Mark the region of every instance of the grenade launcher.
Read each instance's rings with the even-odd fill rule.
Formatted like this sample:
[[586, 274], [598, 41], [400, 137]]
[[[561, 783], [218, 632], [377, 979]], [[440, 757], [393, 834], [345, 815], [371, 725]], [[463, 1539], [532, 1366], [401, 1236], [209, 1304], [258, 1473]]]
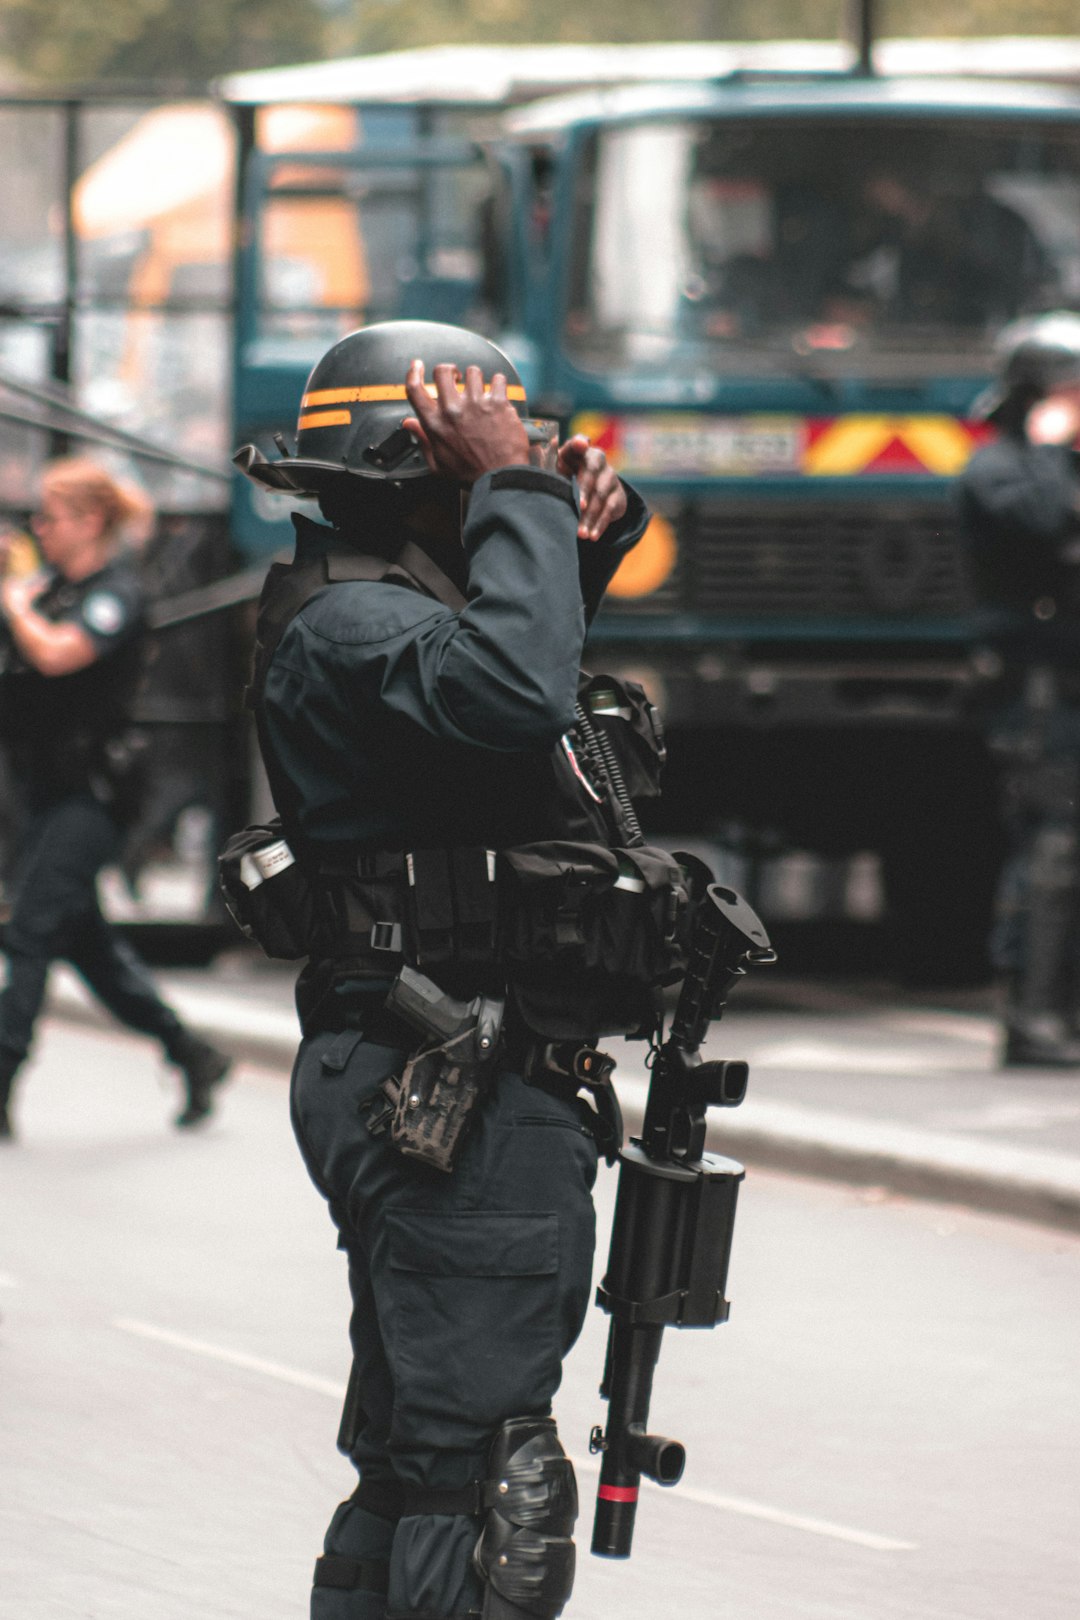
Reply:
[[704, 1152], [707, 1108], [737, 1106], [745, 1095], [749, 1066], [743, 1061], [701, 1061], [700, 1048], [712, 1019], [720, 1017], [731, 986], [752, 966], [776, 961], [764, 928], [752, 908], [731, 889], [711, 883], [700, 902], [692, 934], [688, 965], [667, 1039], [656, 1049], [642, 1133], [622, 1153], [607, 1271], [596, 1301], [611, 1317], [601, 1396], [608, 1401], [607, 1427], [594, 1427], [589, 1449], [602, 1457], [591, 1552], [616, 1559], [629, 1557], [641, 1474], [670, 1487], [682, 1476], [686, 1452], [680, 1442], [647, 1433], [651, 1389], [664, 1327], [712, 1327], [728, 1318], [729, 1306], [724, 1296], [738, 1188], [745, 1171], [737, 1162]]

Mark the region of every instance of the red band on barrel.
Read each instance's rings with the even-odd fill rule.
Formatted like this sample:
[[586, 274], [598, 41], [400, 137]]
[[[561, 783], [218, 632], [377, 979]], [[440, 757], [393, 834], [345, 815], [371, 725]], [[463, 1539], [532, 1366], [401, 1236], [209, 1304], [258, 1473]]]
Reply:
[[620, 1487], [601, 1484], [598, 1490], [598, 1499], [617, 1502], [634, 1502], [638, 1499], [639, 1491], [638, 1487]]

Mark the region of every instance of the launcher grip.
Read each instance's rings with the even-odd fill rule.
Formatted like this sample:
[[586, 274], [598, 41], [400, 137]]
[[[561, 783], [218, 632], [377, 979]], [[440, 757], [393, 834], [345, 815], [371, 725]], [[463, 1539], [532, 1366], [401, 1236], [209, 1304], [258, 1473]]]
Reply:
[[687, 968], [674, 1014], [669, 1039], [684, 1051], [697, 1051], [707, 1034], [709, 1023], [721, 1015], [730, 987], [745, 973], [747, 965], [764, 965], [776, 960], [764, 926], [749, 904], [733, 890], [716, 883], [708, 885], [695, 919], [691, 937]]

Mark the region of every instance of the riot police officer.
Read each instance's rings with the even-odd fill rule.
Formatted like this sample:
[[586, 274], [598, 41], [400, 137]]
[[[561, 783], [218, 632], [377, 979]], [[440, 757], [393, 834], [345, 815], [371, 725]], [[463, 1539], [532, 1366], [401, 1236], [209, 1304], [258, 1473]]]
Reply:
[[1001, 701], [990, 719], [991, 742], [1002, 758], [1002, 804], [1010, 848], [1000, 892], [995, 954], [1006, 988], [1004, 1063], [1080, 1066], [1080, 856], [1080, 387], [1080, 315], [1059, 311], [1016, 323], [1001, 334], [1001, 381], [982, 401], [981, 412], [997, 429], [997, 438], [974, 455], [959, 484], [959, 503], [973, 574], [982, 602], [996, 617], [996, 642], [1004, 667]]
[[349, 1266], [353, 1368], [339, 1442], [359, 1470], [358, 1490], [334, 1513], [313, 1578], [312, 1620], [544, 1620], [561, 1612], [573, 1579], [574, 1478], [550, 1415], [563, 1357], [579, 1333], [590, 1294], [597, 1140], [612, 1152], [618, 1136], [595, 1042], [604, 1032], [640, 1030], [680, 892], [661, 852], [617, 848], [627, 798], [616, 804], [602, 756], [617, 732], [626, 743], [626, 794], [652, 774], [659, 751], [655, 720], [639, 689], [578, 674], [585, 629], [613, 572], [648, 520], [642, 503], [583, 438], [558, 446], [554, 426], [527, 419], [525, 391], [506, 356], [477, 334], [428, 322], [388, 322], [348, 335], [318, 363], [303, 392], [296, 455], [270, 463], [248, 446], [236, 462], [260, 484], [316, 496], [330, 528], [296, 514], [297, 558], [269, 578], [260, 608], [253, 697], [265, 761], [286, 840], [239, 857], [253, 909], [274, 889], [290, 921], [309, 957], [296, 989], [303, 1034], [291, 1084], [293, 1125], [311, 1177], [329, 1204]]
[[7, 638], [0, 692], [0, 734], [20, 796], [21, 835], [12, 877], [11, 913], [2, 933], [9, 974], [0, 999], [0, 1136], [12, 1136], [9, 1104], [14, 1078], [28, 1055], [52, 960], [67, 959], [109, 1011], [125, 1025], [156, 1038], [183, 1078], [185, 1098], [175, 1122], [181, 1129], [197, 1124], [212, 1111], [212, 1092], [230, 1067], [228, 1058], [188, 1030], [159, 996], [140, 958], [105, 921], [98, 904], [95, 881], [101, 868], [116, 858], [134, 787], [134, 757], [128, 710], [140, 669], [144, 614], [137, 573], [119, 544], [126, 523], [147, 513], [142, 500], [89, 460], [73, 458], [50, 463], [43, 475], [41, 505], [33, 523], [47, 570], [43, 576], [5, 578], [0, 593]]

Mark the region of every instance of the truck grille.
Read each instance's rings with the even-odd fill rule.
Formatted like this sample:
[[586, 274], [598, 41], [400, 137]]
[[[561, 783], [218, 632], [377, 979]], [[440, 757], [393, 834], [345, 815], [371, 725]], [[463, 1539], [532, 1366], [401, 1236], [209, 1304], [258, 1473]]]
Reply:
[[676, 571], [659, 590], [644, 598], [607, 601], [606, 612], [675, 612], [747, 618], [942, 618], [962, 615], [973, 606], [959, 539], [949, 508], [925, 503], [868, 509], [849, 504], [785, 509], [780, 503], [768, 507], [712, 504], [686, 508], [678, 521], [679, 559]]

